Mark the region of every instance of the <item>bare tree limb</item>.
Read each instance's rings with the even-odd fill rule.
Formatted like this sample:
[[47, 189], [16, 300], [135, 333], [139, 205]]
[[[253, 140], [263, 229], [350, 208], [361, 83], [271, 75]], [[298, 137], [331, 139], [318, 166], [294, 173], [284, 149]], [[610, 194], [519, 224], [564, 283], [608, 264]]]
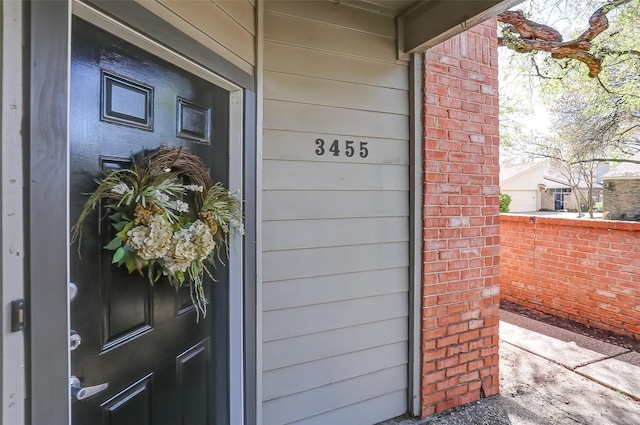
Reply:
[[[602, 66], [602, 60], [589, 51], [591, 47], [591, 41], [609, 27], [609, 23], [606, 14], [611, 11], [631, 1], [632, 0], [611, 0], [593, 13], [589, 20], [589, 27], [576, 39], [563, 43], [561, 34], [552, 27], [526, 19], [522, 11], [506, 11], [497, 16], [498, 21], [509, 25], [502, 30], [502, 37], [498, 38], [498, 45], [507, 47], [521, 53], [536, 51], [545, 51], [551, 53], [554, 59], [568, 58], [575, 59], [586, 64], [589, 69], [589, 77], [594, 78], [600, 73]], [[629, 50], [628, 54], [637, 54], [636, 50]]]
[[577, 164], [591, 163], [598, 162], [610, 162], [629, 163], [640, 164], [640, 160], [627, 159], [609, 158], [593, 158], [591, 159], [581, 160], [567, 163], [572, 165]]

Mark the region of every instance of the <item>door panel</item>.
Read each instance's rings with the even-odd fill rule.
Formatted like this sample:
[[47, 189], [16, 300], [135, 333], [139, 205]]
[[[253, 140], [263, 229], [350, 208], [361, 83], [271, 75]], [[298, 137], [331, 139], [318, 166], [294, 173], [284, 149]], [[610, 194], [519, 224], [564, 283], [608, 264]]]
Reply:
[[[228, 278], [226, 268], [219, 264], [213, 271], [216, 282], [205, 283], [209, 301], [207, 317], [197, 322], [187, 286], [176, 291], [163, 279], [152, 286], [146, 277], [111, 265], [111, 252], [102, 249], [116, 234], [105, 217], [106, 210], [100, 207], [85, 222], [80, 256], [71, 248], [71, 279], [78, 287], [78, 297], [70, 303], [71, 327], [82, 337], [82, 343], [71, 355], [71, 370], [85, 388], [104, 383], [110, 384], [107, 389], [83, 400], [72, 400], [72, 420], [74, 425], [87, 424], [172, 424], [204, 425], [228, 422], [228, 379], [227, 292]], [[186, 146], [210, 167], [213, 179], [227, 184], [228, 169], [229, 111], [229, 93], [79, 19], [73, 18], [70, 117], [70, 215], [73, 222], [103, 172], [130, 166], [131, 156], [162, 146]]]

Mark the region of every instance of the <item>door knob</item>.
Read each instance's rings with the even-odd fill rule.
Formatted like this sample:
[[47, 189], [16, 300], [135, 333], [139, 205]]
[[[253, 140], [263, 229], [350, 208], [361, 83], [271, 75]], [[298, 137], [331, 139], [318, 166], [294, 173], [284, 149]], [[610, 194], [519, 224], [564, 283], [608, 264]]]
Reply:
[[70, 376], [70, 387], [71, 397], [77, 400], [82, 400], [92, 396], [108, 388], [108, 383], [105, 383], [93, 386], [87, 387], [82, 387], [80, 384], [80, 380], [75, 376]]
[[68, 294], [69, 302], [73, 301], [77, 296], [78, 292], [78, 288], [76, 284], [72, 282], [68, 282]]
[[78, 348], [81, 344], [81, 336], [74, 330], [70, 330], [69, 342], [70, 344], [70, 350], [72, 351]]

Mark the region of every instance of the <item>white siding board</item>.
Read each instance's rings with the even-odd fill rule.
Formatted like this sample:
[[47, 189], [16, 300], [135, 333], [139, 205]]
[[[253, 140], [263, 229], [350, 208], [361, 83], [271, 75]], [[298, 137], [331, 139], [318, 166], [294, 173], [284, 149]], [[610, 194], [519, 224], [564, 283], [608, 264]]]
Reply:
[[268, 401], [264, 405], [266, 415], [271, 418], [273, 424], [284, 424], [308, 418], [328, 411], [332, 411], [367, 399], [373, 399], [394, 392], [402, 391], [407, 386], [406, 369], [403, 365], [391, 368], [339, 382], [331, 386], [325, 386], [315, 389]]
[[351, 299], [362, 298], [407, 291], [407, 268], [400, 268], [388, 269], [297, 279], [265, 283], [265, 292], [263, 298], [263, 305], [264, 311], [282, 309]]
[[236, 22], [213, 3], [201, 1], [148, 1], [136, 0], [136, 2], [214, 52], [249, 74], [254, 75], [255, 69], [255, 37]]
[[[385, 164], [408, 165], [409, 142], [404, 140], [394, 140], [369, 137], [365, 138], [354, 137], [350, 138], [335, 134], [327, 134], [309, 133], [275, 130], [265, 130], [263, 135], [264, 145], [263, 159], [299, 161], [332, 162], [362, 164], [363, 160], [359, 155], [359, 142], [366, 142], [369, 153], [366, 159], [366, 164]], [[354, 156], [348, 157], [343, 154], [337, 157], [327, 150], [333, 140], [339, 140], [340, 152], [344, 153], [346, 140], [352, 141], [355, 152]], [[320, 138], [326, 142], [325, 148], [327, 152], [321, 156], [315, 155], [316, 145], [315, 141]]]
[[263, 342], [271, 341], [353, 326], [384, 320], [408, 316], [407, 293], [399, 293], [359, 299], [351, 300], [294, 308], [264, 312], [263, 316], [265, 331], [263, 335]]
[[[263, 261], [262, 310], [264, 423], [371, 424], [405, 412], [407, 404], [409, 248], [409, 69], [406, 62], [397, 60], [394, 19], [332, 2], [265, 2], [265, 47], [263, 139]], [[326, 155], [316, 155], [316, 139], [325, 139]], [[355, 157], [345, 156], [345, 141], [354, 141]], [[359, 142], [367, 142], [368, 158], [358, 157]], [[334, 140], [339, 140], [341, 155], [335, 156], [328, 150]]]
[[[273, 220], [330, 218], [407, 216], [409, 212], [409, 194], [405, 191], [316, 191], [312, 192], [300, 190], [270, 190], [265, 193], [263, 208], [263, 217], [265, 221]], [[328, 204], [332, 208], [327, 208]]]
[[265, 99], [264, 124], [264, 129], [284, 130], [325, 134], [339, 134], [351, 137], [373, 137], [405, 140], [409, 140], [409, 134], [408, 127], [409, 119], [406, 115], [338, 108]]
[[402, 90], [408, 90], [409, 86], [408, 72], [406, 63], [390, 63], [342, 55], [331, 52], [309, 50], [303, 47], [269, 42], [265, 42], [265, 70], [326, 79], [330, 80], [350, 82], [371, 86], [385, 87]]
[[264, 222], [263, 229], [264, 251], [312, 248], [397, 242], [408, 241], [408, 219], [404, 217], [386, 217], [382, 218], [370, 218], [319, 220], [275, 221]]
[[242, 0], [212, 0], [235, 21], [251, 34], [255, 36], [255, 7], [251, 2]]
[[397, 48], [395, 39], [337, 27], [329, 27], [325, 24], [278, 14], [266, 12], [264, 17], [265, 23], [265, 40], [287, 44], [301, 46], [311, 49], [334, 52], [352, 56], [367, 58], [396, 63]]
[[318, 2], [310, 6], [309, 2], [299, 1], [287, 1], [266, 1], [264, 10], [294, 17], [322, 23], [326, 25], [339, 26], [347, 29], [369, 33], [390, 38], [394, 40], [396, 36], [395, 23], [393, 18], [372, 13], [362, 13], [362, 11], [331, 2]]
[[282, 368], [293, 365], [305, 363], [352, 352], [360, 351], [368, 348], [406, 341], [407, 325], [407, 320], [403, 317], [333, 330], [268, 342], [264, 344], [264, 352], [263, 370], [267, 371]]
[[408, 190], [408, 167], [397, 165], [361, 164], [335, 163], [322, 163], [264, 160], [264, 183], [263, 188], [267, 190], [337, 190], [369, 190], [373, 191], [386, 190]]
[[406, 413], [406, 390], [402, 390], [379, 397], [371, 399], [339, 409], [291, 423], [289, 425], [371, 425]]
[[403, 267], [408, 267], [408, 243], [392, 243], [323, 248], [265, 252], [263, 256], [264, 261], [263, 280], [265, 282], [304, 278], [345, 273]]
[[250, 62], [254, 59], [255, 52], [254, 39], [253, 35], [240, 26], [237, 22], [233, 21], [218, 5], [209, 1], [162, 0], [158, 0], [168, 8], [172, 10], [202, 32], [206, 34], [213, 33], [218, 41], [225, 46], [231, 51], [236, 53], [245, 61]]
[[296, 75], [266, 71], [264, 77], [266, 82], [264, 95], [265, 99], [304, 103], [311, 103], [316, 105], [382, 112], [405, 115], [409, 115], [409, 105], [407, 101], [407, 92], [403, 90], [368, 86], [356, 83], [335, 81]]
[[321, 360], [270, 371], [264, 372], [264, 397], [265, 401], [297, 393], [385, 369], [406, 364], [407, 352], [407, 342], [402, 342], [374, 348], [358, 352], [327, 358]]

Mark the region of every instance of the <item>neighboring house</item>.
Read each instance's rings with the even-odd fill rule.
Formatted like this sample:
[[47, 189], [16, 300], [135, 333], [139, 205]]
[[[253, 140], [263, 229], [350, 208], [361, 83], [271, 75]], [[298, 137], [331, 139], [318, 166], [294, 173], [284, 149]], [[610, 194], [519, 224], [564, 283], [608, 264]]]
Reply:
[[[477, 26], [518, 1], [421, 1], [405, 0], [347, 1], [74, 1], [2, 1], [1, 156], [2, 310], [2, 423], [7, 425], [164, 424], [373, 424], [400, 414], [428, 415], [498, 393], [499, 260], [497, 43], [495, 19]], [[247, 236], [233, 240], [227, 263], [214, 271], [218, 282], [210, 285], [208, 315], [197, 323], [186, 287], [177, 292], [161, 281], [150, 287], [146, 279], [114, 267], [103, 249], [112, 231], [97, 211], [86, 220], [81, 259], [69, 242], [69, 230], [102, 172], [128, 166], [131, 154], [163, 145], [187, 147], [207, 163], [213, 177], [232, 189], [242, 188]]]
[[[541, 210], [558, 211], [577, 210], [576, 199], [568, 179], [563, 175], [561, 171], [542, 162], [501, 166], [500, 183], [501, 193], [506, 193], [512, 197], [509, 212], [528, 212]], [[599, 202], [602, 194], [602, 185], [599, 181], [600, 171], [593, 185], [592, 198], [594, 203]], [[588, 186], [584, 181], [580, 180], [578, 187], [581, 193], [580, 199], [587, 199]], [[581, 208], [585, 208], [584, 204]]]
[[[621, 163], [613, 169], [602, 176], [604, 188], [603, 199], [603, 211], [608, 212], [611, 219], [620, 220], [640, 221], [640, 164], [627, 162]], [[636, 155], [631, 159], [640, 160], [640, 155]]]

